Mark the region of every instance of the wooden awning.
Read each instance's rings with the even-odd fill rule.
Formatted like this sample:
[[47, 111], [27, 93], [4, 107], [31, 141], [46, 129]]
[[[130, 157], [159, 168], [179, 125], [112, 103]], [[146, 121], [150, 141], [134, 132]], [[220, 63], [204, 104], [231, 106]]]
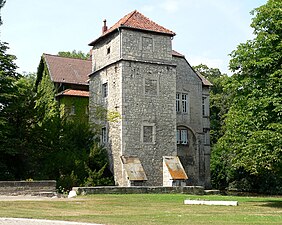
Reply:
[[141, 163], [138, 157], [132, 156], [121, 156], [121, 159], [123, 164], [129, 180], [132, 181], [140, 181], [147, 180], [147, 178], [145, 172]]

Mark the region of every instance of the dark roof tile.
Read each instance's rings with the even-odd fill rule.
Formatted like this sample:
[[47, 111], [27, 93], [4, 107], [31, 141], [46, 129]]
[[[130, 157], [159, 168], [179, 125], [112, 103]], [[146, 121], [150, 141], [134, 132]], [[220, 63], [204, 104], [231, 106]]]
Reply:
[[92, 69], [92, 64], [91, 60], [87, 60], [72, 58], [62, 57], [54, 55], [47, 54], [43, 54], [43, 57], [45, 61], [49, 71], [51, 78], [52, 81], [58, 83], [66, 83], [73, 84], [88, 85], [88, 75], [91, 73]]

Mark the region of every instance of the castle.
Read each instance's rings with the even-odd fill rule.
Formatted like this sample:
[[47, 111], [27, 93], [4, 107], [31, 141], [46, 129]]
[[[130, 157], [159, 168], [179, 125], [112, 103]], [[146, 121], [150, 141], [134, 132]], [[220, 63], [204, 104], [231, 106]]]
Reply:
[[114, 122], [106, 120], [98, 122], [102, 125], [101, 141], [108, 151], [110, 168], [114, 175], [116, 185], [125, 186], [162, 186], [201, 185], [207, 188], [210, 187], [210, 153], [209, 90], [211, 83], [193, 69], [182, 54], [172, 50], [172, 41], [175, 33], [155, 23], [137, 11], [133, 11], [121, 19], [109, 29], [105, 20], [102, 29], [102, 35], [89, 44], [92, 48], [92, 72], [89, 76], [89, 123], [97, 123], [96, 113], [97, 105], [105, 107], [109, 111], [116, 112], [120, 117]]

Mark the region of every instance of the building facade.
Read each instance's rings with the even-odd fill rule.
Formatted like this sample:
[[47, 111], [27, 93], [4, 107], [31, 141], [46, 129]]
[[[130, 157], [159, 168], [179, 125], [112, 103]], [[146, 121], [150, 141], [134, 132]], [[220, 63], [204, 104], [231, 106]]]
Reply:
[[91, 60], [84, 60], [80, 59], [57, 56], [58, 55], [43, 54], [38, 67], [36, 85], [37, 91], [40, 96], [46, 96], [50, 95], [50, 97], [55, 99], [60, 106], [61, 111], [61, 115], [73, 120], [84, 123], [88, 123], [89, 119], [89, 91], [88, 76], [91, 72]]
[[89, 44], [92, 48], [92, 72], [89, 83], [89, 105], [90, 111], [89, 115], [90, 123], [97, 123], [96, 111], [98, 106], [102, 106], [110, 112], [114, 112], [120, 116], [115, 121], [103, 120], [99, 121], [102, 127], [102, 134], [101, 141], [106, 147], [108, 152], [111, 170], [114, 174], [116, 185], [126, 186], [155, 185], [153, 186], [197, 185], [210, 186], [209, 106], [209, 89], [210, 83], [193, 70], [183, 55], [172, 50], [172, 39], [175, 33], [155, 23], [137, 11], [133, 11], [108, 29], [105, 20], [101, 36]]

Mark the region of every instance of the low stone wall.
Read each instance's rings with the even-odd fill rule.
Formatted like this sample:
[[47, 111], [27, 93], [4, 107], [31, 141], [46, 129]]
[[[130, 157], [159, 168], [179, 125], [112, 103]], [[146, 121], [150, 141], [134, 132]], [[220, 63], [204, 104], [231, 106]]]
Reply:
[[44, 180], [42, 181], [0, 181], [0, 195], [39, 195], [46, 196], [55, 195], [56, 191], [56, 181], [54, 180]]
[[71, 190], [76, 191], [77, 195], [98, 194], [140, 194], [149, 193], [147, 194], [156, 193], [160, 194], [171, 193], [177, 193], [190, 194], [203, 195], [205, 194], [204, 189], [202, 186], [192, 186], [174, 187], [152, 186], [148, 186], [130, 187], [108, 186], [104, 186], [100, 187], [73, 187]]

